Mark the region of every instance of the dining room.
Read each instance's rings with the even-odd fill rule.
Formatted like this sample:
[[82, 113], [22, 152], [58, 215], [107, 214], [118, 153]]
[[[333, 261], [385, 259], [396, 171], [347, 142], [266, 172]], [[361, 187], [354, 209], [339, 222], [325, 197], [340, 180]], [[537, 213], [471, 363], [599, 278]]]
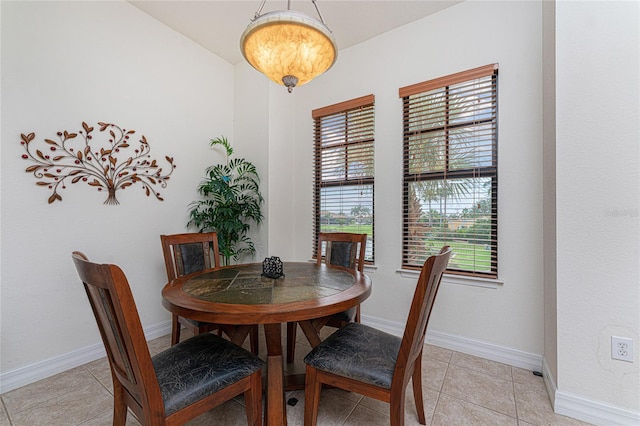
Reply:
[[[234, 145], [234, 155], [254, 163], [260, 178], [263, 220], [250, 231], [256, 253], [233, 262], [252, 263], [274, 255], [288, 262], [308, 262], [314, 258], [314, 110], [364, 96], [374, 95], [375, 139], [374, 252], [363, 273], [371, 280], [371, 293], [362, 304], [362, 323], [401, 336], [419, 272], [403, 267], [403, 129], [401, 88], [491, 64], [498, 64], [498, 175], [497, 272], [492, 278], [445, 274], [425, 339], [432, 351], [445, 350], [539, 373], [554, 413], [594, 424], [637, 424], [640, 420], [639, 306], [638, 143], [639, 7], [637, 2], [463, 1], [340, 50], [333, 68], [292, 92], [273, 83], [243, 60], [229, 61], [144, 12], [132, 2], [2, 2], [1, 128], [0, 395], [104, 358], [104, 348], [84, 291], [71, 261], [71, 251], [81, 250], [94, 262], [119, 264], [129, 279], [146, 338], [152, 341], [170, 335], [171, 314], [163, 304], [162, 290], [167, 281], [159, 235], [188, 232], [189, 206], [200, 197], [197, 190], [207, 168], [226, 159], [209, 141], [224, 135]], [[20, 135], [34, 134], [29, 144], [44, 144], [42, 155], [52, 155], [47, 139], [59, 142], [70, 134], [100, 136], [111, 129], [99, 123], [112, 123], [131, 139], [129, 150], [141, 149], [163, 169], [156, 184], [137, 182], [116, 191], [117, 204], [109, 204], [109, 190], [81, 179], [54, 188], [36, 184]], [[612, 359], [611, 336], [630, 339], [634, 352], [630, 363]], [[328, 25], [339, 18], [327, 12], [319, 1]], [[239, 44], [240, 34], [223, 34]]]

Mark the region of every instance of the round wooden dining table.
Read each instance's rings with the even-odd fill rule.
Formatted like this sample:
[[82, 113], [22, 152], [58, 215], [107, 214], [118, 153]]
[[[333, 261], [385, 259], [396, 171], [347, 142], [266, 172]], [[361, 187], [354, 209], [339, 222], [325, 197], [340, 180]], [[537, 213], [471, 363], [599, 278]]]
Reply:
[[267, 349], [267, 375], [265, 424], [272, 425], [286, 425], [286, 412], [284, 396], [286, 388], [300, 388], [300, 377], [293, 378], [289, 387], [284, 376], [284, 363], [282, 343], [282, 323], [297, 322], [313, 347], [321, 342], [314, 322], [349, 309], [363, 302], [371, 294], [371, 280], [359, 271], [308, 262], [285, 262], [283, 266], [284, 276], [276, 279], [263, 277], [261, 263], [230, 266], [198, 272], [175, 279], [162, 289], [163, 306], [174, 314], [199, 321], [230, 325], [228, 333], [232, 342], [242, 345], [253, 325], [263, 324]]

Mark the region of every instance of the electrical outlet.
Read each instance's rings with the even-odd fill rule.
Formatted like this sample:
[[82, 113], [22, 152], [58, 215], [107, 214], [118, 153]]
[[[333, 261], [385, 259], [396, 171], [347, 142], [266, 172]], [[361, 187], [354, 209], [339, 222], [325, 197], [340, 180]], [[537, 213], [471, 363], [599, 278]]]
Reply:
[[612, 359], [615, 359], [629, 362], [633, 362], [633, 339], [621, 337], [613, 336], [611, 338], [611, 355]]

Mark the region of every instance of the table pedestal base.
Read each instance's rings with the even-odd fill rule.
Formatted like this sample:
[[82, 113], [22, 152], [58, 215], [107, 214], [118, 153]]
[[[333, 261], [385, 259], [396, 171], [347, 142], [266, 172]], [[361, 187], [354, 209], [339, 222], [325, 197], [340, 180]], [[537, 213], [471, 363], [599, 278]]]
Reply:
[[282, 347], [281, 324], [265, 324], [264, 327], [268, 355], [267, 362], [267, 376], [266, 403], [265, 424], [268, 426], [286, 426], [286, 410], [284, 398], [284, 393], [285, 389], [284, 382], [284, 363]]

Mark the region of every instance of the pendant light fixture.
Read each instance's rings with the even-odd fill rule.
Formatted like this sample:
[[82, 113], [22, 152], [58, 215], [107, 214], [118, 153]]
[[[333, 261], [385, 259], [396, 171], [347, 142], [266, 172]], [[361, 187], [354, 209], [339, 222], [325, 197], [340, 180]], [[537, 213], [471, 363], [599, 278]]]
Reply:
[[289, 93], [297, 86], [303, 85], [329, 69], [335, 63], [337, 56], [337, 47], [334, 36], [324, 22], [315, 0], [311, 0], [314, 5], [320, 19], [319, 21], [310, 17], [303, 13], [290, 10], [291, 0], [287, 1], [287, 10], [270, 12], [260, 15], [266, 0], [262, 1], [253, 19], [241, 36], [240, 45], [241, 51], [245, 59], [256, 69], [264, 74], [273, 81], [287, 87]]

